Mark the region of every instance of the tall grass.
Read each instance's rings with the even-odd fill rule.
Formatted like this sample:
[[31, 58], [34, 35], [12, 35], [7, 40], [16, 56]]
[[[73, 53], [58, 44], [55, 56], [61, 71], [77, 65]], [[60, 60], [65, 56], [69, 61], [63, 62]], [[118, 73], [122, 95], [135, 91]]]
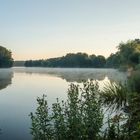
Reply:
[[117, 84], [113, 82], [114, 83], [109, 83], [105, 84], [105, 85], [100, 95], [101, 95], [100, 98], [103, 104], [103, 105], [107, 105], [109, 107], [107, 108], [112, 108], [114, 110], [122, 108], [126, 106], [128, 102], [128, 90], [126, 86], [127, 85], [122, 85], [121, 83]]

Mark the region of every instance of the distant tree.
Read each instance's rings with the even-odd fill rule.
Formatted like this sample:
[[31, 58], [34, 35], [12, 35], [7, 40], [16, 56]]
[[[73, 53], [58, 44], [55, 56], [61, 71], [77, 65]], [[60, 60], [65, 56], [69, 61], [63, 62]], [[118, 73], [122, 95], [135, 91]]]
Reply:
[[32, 67], [33, 65], [32, 60], [28, 60], [26, 61], [25, 61], [24, 65], [27, 67]]
[[125, 43], [123, 43], [123, 42], [119, 44], [118, 48], [118, 52], [120, 56], [120, 60], [121, 64], [126, 65], [133, 65], [133, 64], [135, 65], [139, 63], [140, 53], [140, 40], [138, 39], [134, 39], [136, 40], [130, 40]]
[[106, 67], [113, 68], [118, 68], [120, 65], [120, 57], [118, 53], [114, 54], [113, 53], [107, 58], [106, 63]]
[[89, 56], [90, 62], [91, 67], [96, 67], [96, 55], [93, 54]]
[[55, 58], [51, 58], [46, 60], [30, 60], [25, 62], [25, 66], [30, 67], [34, 66], [36, 67], [40, 66], [41, 67], [77, 67], [81, 68], [81, 67], [100, 68], [105, 68], [103, 67], [112, 68], [118, 68], [122, 67], [126, 68], [129, 66], [134, 66], [134, 67], [139, 64], [140, 64], [140, 39], [136, 39], [134, 40], [130, 40], [125, 43], [124, 42], [120, 43], [117, 47], [118, 51], [114, 54], [112, 54], [106, 59], [104, 56], [100, 55], [96, 56], [95, 54], [89, 55], [85, 53], [77, 52], [79, 53], [69, 53], [64, 56]]
[[97, 68], [103, 68], [105, 66], [106, 62], [106, 60], [104, 56], [100, 55], [96, 56], [97, 55], [91, 55], [90, 58], [91, 59], [91, 63], [92, 67]]
[[0, 68], [7, 67], [12, 67], [13, 63], [13, 60], [11, 51], [10, 51], [4, 47], [0, 46]]
[[73, 54], [75, 53], [69, 53], [64, 56], [55, 58], [51, 58], [46, 60], [29, 60], [25, 62], [25, 66], [30, 67], [34, 67], [32, 66], [38, 67], [36, 66], [45, 67], [79, 67], [77, 68], [83, 67], [81, 68], [88, 67], [93, 67], [97, 68], [96, 67], [100, 68], [105, 66], [106, 61], [105, 57], [100, 55], [98, 56], [92, 55], [88, 56], [88, 54], [79, 52], [80, 53]]
[[106, 62], [106, 60], [104, 56], [100, 55], [97, 56], [98, 63], [99, 64], [96, 66], [100, 68], [105, 66]]
[[23, 67], [25, 63], [25, 61], [14, 61], [13, 66], [17, 66], [15, 67], [19, 66], [17, 67]]

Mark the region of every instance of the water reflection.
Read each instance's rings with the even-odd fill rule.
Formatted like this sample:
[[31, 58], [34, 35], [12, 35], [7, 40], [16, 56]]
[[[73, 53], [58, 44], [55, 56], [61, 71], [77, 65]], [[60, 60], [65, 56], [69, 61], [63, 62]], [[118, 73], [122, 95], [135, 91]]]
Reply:
[[12, 84], [13, 73], [12, 69], [0, 69], [0, 90], [4, 89], [5, 88], [9, 85]]
[[[0, 136], [0, 140], [31, 140], [30, 130], [31, 124], [29, 116], [28, 116], [30, 112], [35, 110], [37, 106], [36, 105], [36, 97], [41, 97], [43, 93], [47, 95], [48, 103], [50, 105], [55, 102], [57, 97], [61, 100], [66, 100], [67, 98], [67, 92], [68, 86], [70, 83], [68, 82], [80, 82], [83, 80], [93, 79], [94, 80], [98, 80], [101, 86], [102, 86], [104, 82], [113, 81], [120, 81], [125, 80], [125, 74], [113, 69], [77, 69], [79, 68], [72, 69], [68, 68], [64, 69], [58, 68], [23, 68], [25, 67], [17, 68], [15, 67], [11, 69], [0, 69], [0, 89], [4, 89], [5, 90], [0, 90], [0, 111], [2, 112], [0, 116], [0, 128], [2, 129], [2, 133]], [[6, 87], [11, 84], [10, 88], [6, 88]]]
[[81, 83], [83, 81], [87, 81], [89, 79], [95, 80], [102, 81], [107, 77], [112, 82], [121, 82], [126, 80], [126, 74], [117, 70], [113, 69], [98, 69], [80, 68], [81, 69], [77, 68], [14, 68], [14, 71], [17, 73], [35, 74], [44, 75], [48, 75], [52, 76], [59, 77], [62, 79], [64, 79], [68, 82], [74, 82]]

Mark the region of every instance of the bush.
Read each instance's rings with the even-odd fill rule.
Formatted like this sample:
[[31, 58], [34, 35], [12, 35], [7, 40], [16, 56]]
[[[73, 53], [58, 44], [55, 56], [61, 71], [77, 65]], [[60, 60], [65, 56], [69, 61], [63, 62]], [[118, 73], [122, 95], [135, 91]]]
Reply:
[[[90, 81], [84, 83], [82, 88], [75, 84], [71, 84], [68, 90], [68, 98], [66, 102], [62, 101], [61, 102], [57, 99], [56, 103], [52, 104], [52, 109], [49, 108], [47, 102], [45, 94], [42, 98], [37, 98], [38, 106], [35, 113], [30, 114], [32, 125], [31, 131], [34, 140], [67, 140], [65, 139], [72, 140], [140, 140], [140, 107], [139, 109], [140, 103], [140, 94], [128, 91], [126, 86], [120, 84], [118, 85], [114, 83], [105, 86], [102, 91], [99, 91], [98, 83]], [[101, 108], [105, 108], [103, 107], [107, 105], [111, 109], [116, 110], [118, 113], [112, 116], [109, 112], [108, 117], [108, 121], [107, 119], [108, 124], [103, 131], [103, 112]]]
[[52, 110], [49, 110], [49, 109], [46, 98], [43, 94], [43, 98], [37, 98], [38, 106], [34, 115], [32, 112], [30, 115], [31, 116], [32, 124], [31, 132], [34, 140], [45, 140], [50, 139], [65, 140], [67, 139], [74, 140], [99, 139], [99, 136], [100, 130], [102, 126], [103, 116], [101, 108], [101, 105], [98, 99], [99, 89], [99, 87], [97, 83], [89, 82], [85, 82], [87, 83], [84, 83], [82, 88], [81, 89], [78, 85], [72, 84], [71, 84], [69, 89], [68, 90], [68, 98], [66, 102], [62, 101], [61, 103], [58, 98], [56, 103], [52, 104]]
[[137, 70], [140, 70], [140, 64], [139, 64], [135, 66], [136, 71]]
[[131, 76], [128, 80], [128, 85], [131, 91], [135, 92], [140, 93], [140, 71], [138, 70], [136, 71], [134, 71]]

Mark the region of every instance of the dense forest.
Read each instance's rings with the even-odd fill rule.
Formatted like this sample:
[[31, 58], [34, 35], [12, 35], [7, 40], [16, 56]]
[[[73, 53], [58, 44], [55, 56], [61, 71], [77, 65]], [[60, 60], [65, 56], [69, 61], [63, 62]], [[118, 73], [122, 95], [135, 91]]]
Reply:
[[13, 60], [11, 51], [7, 49], [4, 47], [0, 46], [0, 68], [6, 68], [4, 67], [8, 68], [6, 67], [12, 67], [13, 64]]
[[107, 58], [101, 55], [96, 56], [95, 54], [89, 55], [85, 53], [81, 53], [81, 52], [75, 54], [73, 53], [69, 53], [64, 56], [55, 58], [52, 58], [44, 60], [45, 59], [37, 60], [31, 60], [25, 61], [25, 66], [28, 67], [81, 67], [102, 68], [106, 67], [107, 68], [115, 68], [133, 66], [137, 66], [140, 62], [140, 39], [136, 39], [134, 40], [130, 40], [125, 43], [121, 42], [117, 47], [118, 51], [117, 52], [113, 54], [113, 53]]

